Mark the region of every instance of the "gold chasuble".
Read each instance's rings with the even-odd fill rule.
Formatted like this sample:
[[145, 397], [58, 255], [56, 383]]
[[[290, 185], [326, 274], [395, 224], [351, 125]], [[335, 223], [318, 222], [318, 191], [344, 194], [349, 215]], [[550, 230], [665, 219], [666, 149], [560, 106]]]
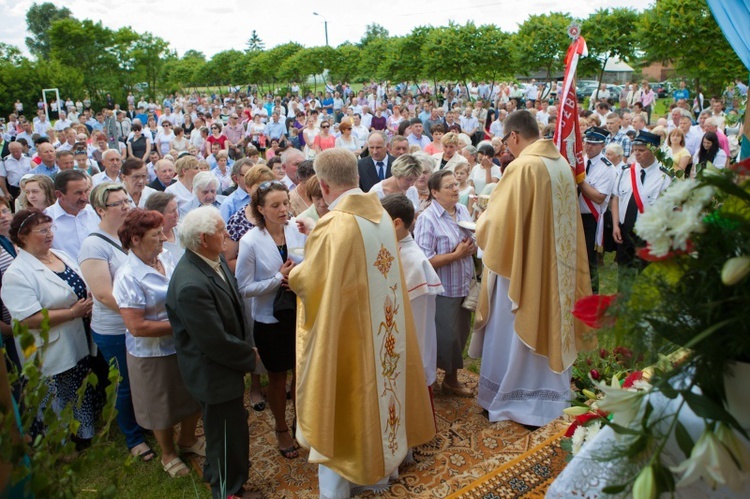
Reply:
[[591, 289], [585, 240], [578, 204], [576, 186], [571, 169], [550, 140], [538, 140], [525, 148], [509, 166], [492, 194], [486, 211], [477, 222], [476, 239], [483, 252], [484, 274], [474, 328], [482, 335], [491, 311], [488, 285], [493, 282], [489, 270], [509, 280], [509, 297], [515, 317], [515, 334], [537, 354], [547, 357], [550, 370], [560, 374], [575, 361], [578, 351], [596, 347], [596, 337], [585, 325], [573, 317], [571, 312], [577, 300], [591, 294]]
[[306, 242], [304, 262], [293, 269], [289, 278], [290, 287], [299, 297], [296, 349], [297, 440], [310, 451], [309, 462], [323, 464], [351, 482], [361, 485], [374, 484], [395, 470], [403, 460], [409, 448], [430, 441], [436, 432], [409, 300], [399, 257], [398, 245], [391, 219], [383, 209], [376, 194], [348, 194], [341, 198], [332, 211], [320, 220]]

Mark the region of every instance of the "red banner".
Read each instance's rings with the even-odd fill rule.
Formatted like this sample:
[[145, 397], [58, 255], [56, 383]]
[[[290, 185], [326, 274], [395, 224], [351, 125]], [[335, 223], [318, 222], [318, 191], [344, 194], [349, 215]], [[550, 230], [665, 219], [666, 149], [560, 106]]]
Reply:
[[579, 36], [571, 43], [566, 56], [566, 65], [563, 83], [563, 91], [560, 97], [560, 106], [554, 139], [555, 144], [561, 154], [571, 166], [577, 183], [583, 182], [585, 176], [585, 168], [583, 156], [582, 138], [578, 118], [578, 107], [575, 84], [574, 84], [579, 57], [588, 55], [586, 44], [584, 38]]

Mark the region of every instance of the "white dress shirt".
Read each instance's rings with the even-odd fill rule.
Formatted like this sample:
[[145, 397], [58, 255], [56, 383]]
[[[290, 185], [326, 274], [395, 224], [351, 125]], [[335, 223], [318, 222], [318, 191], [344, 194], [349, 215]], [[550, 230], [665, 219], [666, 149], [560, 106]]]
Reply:
[[52, 247], [65, 252], [71, 259], [77, 259], [82, 243], [91, 233], [97, 230], [100, 219], [91, 206], [87, 204], [85, 208], [81, 210], [75, 216], [65, 211], [60, 205], [58, 200], [56, 203], [49, 207], [44, 212], [53, 219], [52, 225], [54, 236]]

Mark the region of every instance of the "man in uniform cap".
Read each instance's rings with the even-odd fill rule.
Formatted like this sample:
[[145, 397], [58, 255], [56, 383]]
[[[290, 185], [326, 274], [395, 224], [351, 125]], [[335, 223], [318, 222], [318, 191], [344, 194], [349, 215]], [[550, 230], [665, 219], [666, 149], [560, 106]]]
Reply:
[[632, 164], [623, 166], [618, 175], [613, 193], [611, 206], [613, 223], [613, 238], [617, 244], [616, 262], [618, 263], [618, 288], [629, 274], [645, 267], [646, 262], [636, 257], [636, 246], [644, 244], [634, 233], [635, 223], [639, 215], [649, 208], [672, 181], [668, 171], [657, 161], [651, 148], [660, 147], [660, 136], [643, 130], [633, 139], [633, 149], [636, 161]]
[[614, 165], [602, 154], [606, 141], [610, 134], [608, 130], [598, 127], [593, 127], [588, 129], [584, 137], [584, 149], [586, 157], [586, 178], [578, 186], [579, 193], [578, 197], [586, 243], [593, 293], [598, 293], [599, 286], [597, 256], [597, 248], [602, 246], [603, 238], [604, 215], [617, 175]]

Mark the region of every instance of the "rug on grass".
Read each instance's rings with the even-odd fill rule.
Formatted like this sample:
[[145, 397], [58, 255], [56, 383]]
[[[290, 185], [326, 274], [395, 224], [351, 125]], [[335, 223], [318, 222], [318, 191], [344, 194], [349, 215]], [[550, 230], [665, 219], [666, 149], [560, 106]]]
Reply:
[[[432, 441], [413, 450], [415, 463], [401, 466], [398, 479], [383, 494], [366, 493], [359, 496], [369, 498], [426, 497], [446, 497], [526, 452], [559, 431], [558, 426], [552, 425], [532, 432], [513, 422], [490, 423], [475, 399], [443, 395], [438, 388], [434, 401], [437, 424], [437, 435]], [[270, 409], [259, 412], [249, 409], [250, 445], [250, 467], [246, 489], [263, 492], [265, 498], [309, 498], [318, 497], [317, 465], [306, 462], [307, 451], [300, 449], [300, 457], [291, 460], [283, 458], [277, 449], [273, 418]], [[476, 392], [478, 376], [460, 369], [459, 380]], [[192, 456], [191, 462], [198, 473], [202, 473], [203, 458]], [[293, 415], [290, 402], [287, 409], [287, 421], [291, 423]], [[246, 407], [250, 407], [246, 394]]]
[[560, 447], [560, 443], [565, 433], [564, 429], [525, 453], [484, 476], [450, 496], [449, 499], [493, 499], [522, 497], [529, 498], [543, 498], [552, 482], [560, 473], [567, 464], [566, 460], [567, 452]]

